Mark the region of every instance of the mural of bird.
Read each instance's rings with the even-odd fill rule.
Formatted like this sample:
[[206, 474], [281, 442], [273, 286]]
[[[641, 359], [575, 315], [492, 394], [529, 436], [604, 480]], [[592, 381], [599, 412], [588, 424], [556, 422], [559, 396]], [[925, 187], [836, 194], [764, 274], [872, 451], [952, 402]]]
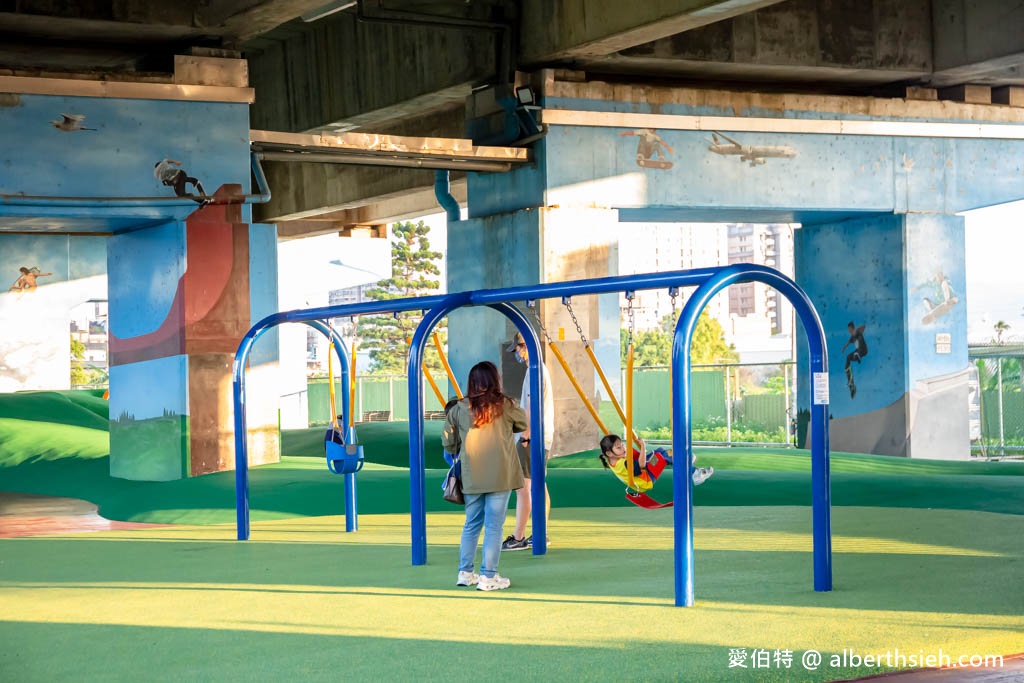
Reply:
[[89, 128], [81, 125], [85, 118], [84, 115], [62, 113], [61, 118], [51, 122], [54, 127], [64, 132], [72, 132], [82, 130], [97, 130], [94, 128]]

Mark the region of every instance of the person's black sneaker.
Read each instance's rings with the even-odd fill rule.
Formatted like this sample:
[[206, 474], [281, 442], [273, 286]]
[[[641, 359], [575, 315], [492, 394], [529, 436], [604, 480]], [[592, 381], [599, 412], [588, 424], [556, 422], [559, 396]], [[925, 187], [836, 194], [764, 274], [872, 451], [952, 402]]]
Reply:
[[[531, 535], [525, 539], [526, 548], [533, 548], [533, 540]], [[547, 538], [547, 546], [550, 547], [551, 543], [550, 538]]]
[[527, 539], [516, 539], [513, 535], [509, 535], [503, 542], [501, 546], [501, 551], [515, 551], [524, 550], [530, 547]]

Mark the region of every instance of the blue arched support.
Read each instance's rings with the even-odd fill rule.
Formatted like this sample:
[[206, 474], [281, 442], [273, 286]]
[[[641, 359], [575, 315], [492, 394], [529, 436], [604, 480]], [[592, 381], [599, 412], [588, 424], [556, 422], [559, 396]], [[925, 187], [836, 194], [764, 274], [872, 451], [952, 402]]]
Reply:
[[435, 196], [439, 204], [446, 212], [447, 221], [450, 223], [459, 221], [461, 214], [459, 204], [450, 191], [450, 171], [446, 170], [437, 170], [435, 173]]
[[407, 370], [408, 381], [410, 464], [410, 501], [412, 565], [422, 565], [426, 563], [426, 550], [425, 463], [423, 409], [425, 403], [424, 396], [422, 367], [425, 343], [436, 324], [451, 311], [469, 303], [470, 297], [468, 291], [450, 295], [426, 312], [413, 335], [409, 350]]
[[[305, 323], [327, 336], [338, 356], [340, 363], [340, 381], [342, 388], [342, 410], [340, 419], [341, 425], [347, 425], [351, 413], [349, 385], [350, 379], [350, 362], [342, 337], [332, 327], [318, 320], [305, 321]], [[344, 479], [346, 532], [353, 532], [358, 530], [358, 514], [356, 478], [355, 473], [345, 473]], [[354, 441], [354, 434], [346, 426], [346, 443]], [[328, 379], [333, 382], [333, 377]], [[331, 419], [336, 419], [332, 414]]]
[[[693, 484], [688, 470], [693, 456], [691, 425], [692, 407], [690, 345], [701, 312], [716, 293], [733, 283], [755, 281], [771, 285], [791, 302], [807, 334], [809, 348], [812, 392], [811, 431], [814, 587], [817, 592], [832, 590], [827, 383], [827, 353], [823, 328], [817, 314], [807, 296], [793, 281], [773, 269], [746, 264], [724, 267], [706, 280], [688, 299], [676, 325], [672, 351], [672, 391], [676, 399], [673, 405], [673, 450], [677, 466], [674, 476], [674, 525], [675, 605], [692, 606], [694, 602], [694, 558], [692, 496]], [[826, 394], [820, 394], [822, 385]]]
[[[469, 292], [452, 295], [425, 315], [414, 334], [409, 352], [408, 373], [410, 433], [410, 495], [412, 558], [412, 565], [424, 565], [427, 560], [424, 427], [423, 418], [424, 395], [422, 366], [425, 343], [436, 324], [453, 310], [471, 303]], [[540, 345], [534, 331], [523, 313], [509, 303], [486, 304], [509, 318], [523, 336], [529, 352], [531, 386], [542, 387], [531, 394], [531, 468], [535, 475], [532, 480], [531, 493], [538, 500], [544, 500], [545, 471], [543, 444], [543, 384], [539, 361]], [[541, 505], [539, 514], [534, 507], [532, 521], [534, 534], [546, 539], [546, 506]], [[534, 555], [546, 554], [546, 544], [534, 544]]]
[[[341, 306], [315, 308], [275, 313], [261, 320], [246, 332], [239, 345], [233, 364], [233, 399], [235, 442], [236, 488], [236, 520], [238, 540], [248, 540], [250, 533], [248, 493], [248, 468], [244, 373], [248, 357], [255, 342], [265, 331], [283, 323], [303, 323], [336, 317], [421, 309], [430, 307], [444, 300], [444, 295], [411, 299], [377, 301]], [[347, 377], [348, 358], [346, 354], [343, 358], [344, 377]], [[344, 354], [344, 344], [336, 344], [335, 348]]]

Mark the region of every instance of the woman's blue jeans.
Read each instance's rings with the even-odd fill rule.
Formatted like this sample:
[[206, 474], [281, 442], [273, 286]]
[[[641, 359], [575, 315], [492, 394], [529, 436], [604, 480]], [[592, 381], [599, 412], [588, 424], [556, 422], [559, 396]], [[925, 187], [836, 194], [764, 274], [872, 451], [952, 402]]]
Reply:
[[483, 552], [480, 574], [491, 578], [497, 573], [502, 543], [502, 528], [505, 518], [511, 491], [502, 491], [490, 493], [476, 494], [465, 493], [466, 519], [461, 538], [460, 548], [459, 571], [472, 572], [481, 529], [484, 529]]

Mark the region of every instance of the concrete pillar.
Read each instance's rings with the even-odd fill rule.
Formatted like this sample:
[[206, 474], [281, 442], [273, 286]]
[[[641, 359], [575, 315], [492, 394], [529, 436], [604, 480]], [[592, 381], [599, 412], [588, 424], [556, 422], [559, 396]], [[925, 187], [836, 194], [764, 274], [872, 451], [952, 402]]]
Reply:
[[[448, 291], [497, 288], [600, 277], [617, 274], [617, 212], [608, 209], [547, 207], [515, 210], [449, 224], [448, 231]], [[457, 311], [449, 317], [449, 336], [453, 369], [463, 387], [470, 368], [481, 360], [492, 360], [502, 369], [505, 392], [518, 399], [526, 366], [516, 362], [514, 355], [502, 349], [514, 333], [514, 327], [495, 311], [474, 308]], [[554, 454], [565, 454], [594, 448], [601, 435], [554, 356], [547, 352], [544, 359], [552, 377], [556, 416]], [[619, 374], [619, 321], [617, 294], [573, 298], [573, 308], [607, 373], [617, 387]], [[597, 402], [600, 382], [586, 354], [575, 327], [559, 298], [542, 301], [538, 311], [545, 327], [558, 344], [587, 395]], [[489, 185], [501, 176], [492, 176]]]
[[[273, 226], [246, 224], [241, 205], [211, 205], [197, 210], [182, 223], [176, 222], [111, 237], [108, 252], [110, 304], [111, 422], [111, 476], [143, 480], [170, 480], [234, 468], [231, 365], [241, 337], [254, 321], [276, 310], [276, 232]], [[277, 396], [273, 382], [277, 359], [276, 333], [270, 331], [256, 344], [247, 375], [247, 407], [251, 465], [279, 460], [277, 433]], [[219, 192], [242, 193], [239, 186], [225, 186]]]
[[[960, 216], [929, 213], [869, 215], [837, 223], [805, 226], [795, 233], [796, 280], [806, 289], [818, 311], [827, 335], [830, 365], [831, 449], [919, 458], [960, 459], [969, 458], [964, 221]], [[806, 351], [801, 343], [800, 400], [806, 401]], [[855, 355], [857, 341], [845, 346], [861, 327], [867, 352]]]

